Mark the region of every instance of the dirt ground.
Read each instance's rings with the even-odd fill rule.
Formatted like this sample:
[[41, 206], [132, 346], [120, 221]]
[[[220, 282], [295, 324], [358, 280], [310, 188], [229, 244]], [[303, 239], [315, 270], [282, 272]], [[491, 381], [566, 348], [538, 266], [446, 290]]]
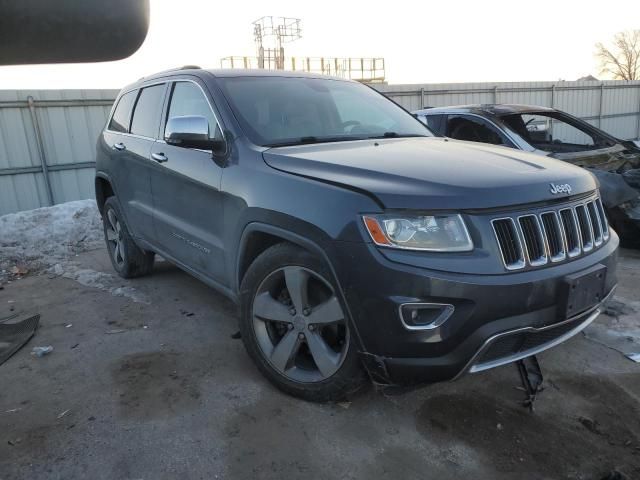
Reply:
[[[75, 280], [53, 275], [27, 276], [0, 289], [0, 318], [10, 312], [41, 313], [41, 326], [33, 340], [0, 367], [0, 480], [89, 478], [94, 479], [424, 479], [600, 479], [616, 469], [631, 479], [640, 479], [640, 366], [616, 351], [580, 336], [540, 356], [547, 387], [539, 398], [533, 415], [519, 405], [521, 395], [516, 368], [507, 366], [450, 383], [433, 385], [400, 395], [390, 395], [370, 389], [349, 403], [319, 405], [296, 400], [277, 391], [259, 374], [246, 355], [241, 340], [231, 338], [237, 328], [235, 305], [166, 262], [159, 262], [152, 277], [109, 285], [83, 286]], [[640, 257], [627, 252], [627, 268], [621, 268], [621, 290], [626, 298], [637, 298]], [[109, 274], [113, 272], [103, 249], [77, 256], [78, 264]], [[29, 354], [33, 346], [53, 345], [54, 352], [40, 359]], [[115, 296], [135, 289], [136, 295]]]

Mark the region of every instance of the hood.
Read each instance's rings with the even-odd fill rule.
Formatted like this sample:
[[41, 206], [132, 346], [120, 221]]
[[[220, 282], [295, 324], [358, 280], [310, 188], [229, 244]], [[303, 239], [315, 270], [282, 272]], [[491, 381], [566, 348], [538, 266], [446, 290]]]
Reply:
[[[367, 192], [376, 197], [385, 208], [410, 209], [462, 209], [493, 208], [544, 201], [592, 191], [598, 186], [594, 178], [584, 170], [564, 162], [507, 148], [433, 137], [400, 139], [368, 140], [272, 148], [263, 152], [265, 163], [279, 170]], [[570, 185], [570, 195], [566, 188], [552, 189], [551, 184], [559, 186]]]

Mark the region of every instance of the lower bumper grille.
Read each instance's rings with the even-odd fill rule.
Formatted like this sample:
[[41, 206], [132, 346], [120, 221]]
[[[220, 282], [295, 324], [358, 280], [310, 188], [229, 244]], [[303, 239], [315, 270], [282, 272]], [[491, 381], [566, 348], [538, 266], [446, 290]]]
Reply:
[[531, 350], [553, 341], [580, 325], [583, 320], [575, 320], [547, 330], [516, 333], [498, 339], [491, 344], [478, 359], [477, 364], [479, 365], [483, 364]]
[[557, 324], [538, 328], [530, 327], [504, 332], [489, 338], [468, 363], [459, 373], [456, 378], [467, 372], [473, 373], [482, 371], [516, 361], [529, 356], [534, 355], [559, 344], [567, 340], [581, 331], [594, 321], [601, 312], [600, 305], [604, 304], [613, 294], [615, 286], [597, 306], [573, 318]]

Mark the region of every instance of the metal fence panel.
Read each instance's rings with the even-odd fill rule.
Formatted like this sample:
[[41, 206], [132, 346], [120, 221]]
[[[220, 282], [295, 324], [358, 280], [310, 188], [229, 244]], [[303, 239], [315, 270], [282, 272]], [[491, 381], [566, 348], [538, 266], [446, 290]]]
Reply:
[[[93, 197], [93, 167], [95, 144], [118, 90], [27, 90], [21, 91], [0, 91], [0, 215], [66, 201]], [[570, 82], [547, 82], [457, 83], [397, 85], [376, 84], [371, 85], [409, 110], [416, 110], [424, 107], [487, 103], [514, 103], [549, 106], [565, 111], [582, 118], [616, 136], [623, 139], [640, 138], [640, 81]]]
[[35, 90], [31, 91], [0, 91], [0, 215], [7, 213], [93, 196], [93, 165], [96, 142], [118, 90]]

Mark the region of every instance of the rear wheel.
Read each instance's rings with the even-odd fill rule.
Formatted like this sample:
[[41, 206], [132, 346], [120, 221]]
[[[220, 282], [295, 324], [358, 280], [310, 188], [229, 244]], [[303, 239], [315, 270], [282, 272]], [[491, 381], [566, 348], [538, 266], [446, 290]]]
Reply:
[[105, 203], [103, 211], [103, 224], [105, 239], [110, 259], [114, 268], [121, 277], [126, 278], [133, 278], [149, 274], [152, 270], [154, 261], [154, 253], [141, 249], [136, 245], [131, 236], [124, 221], [118, 201], [115, 197], [109, 197]]
[[314, 401], [335, 401], [343, 399], [354, 393], [364, 385], [366, 378], [358, 357], [348, 320], [327, 268], [309, 252], [288, 244], [279, 244], [262, 253], [249, 268], [242, 285], [242, 308], [241, 327], [242, 337], [247, 351], [263, 374], [279, 388], [286, 392], [304, 399]]

